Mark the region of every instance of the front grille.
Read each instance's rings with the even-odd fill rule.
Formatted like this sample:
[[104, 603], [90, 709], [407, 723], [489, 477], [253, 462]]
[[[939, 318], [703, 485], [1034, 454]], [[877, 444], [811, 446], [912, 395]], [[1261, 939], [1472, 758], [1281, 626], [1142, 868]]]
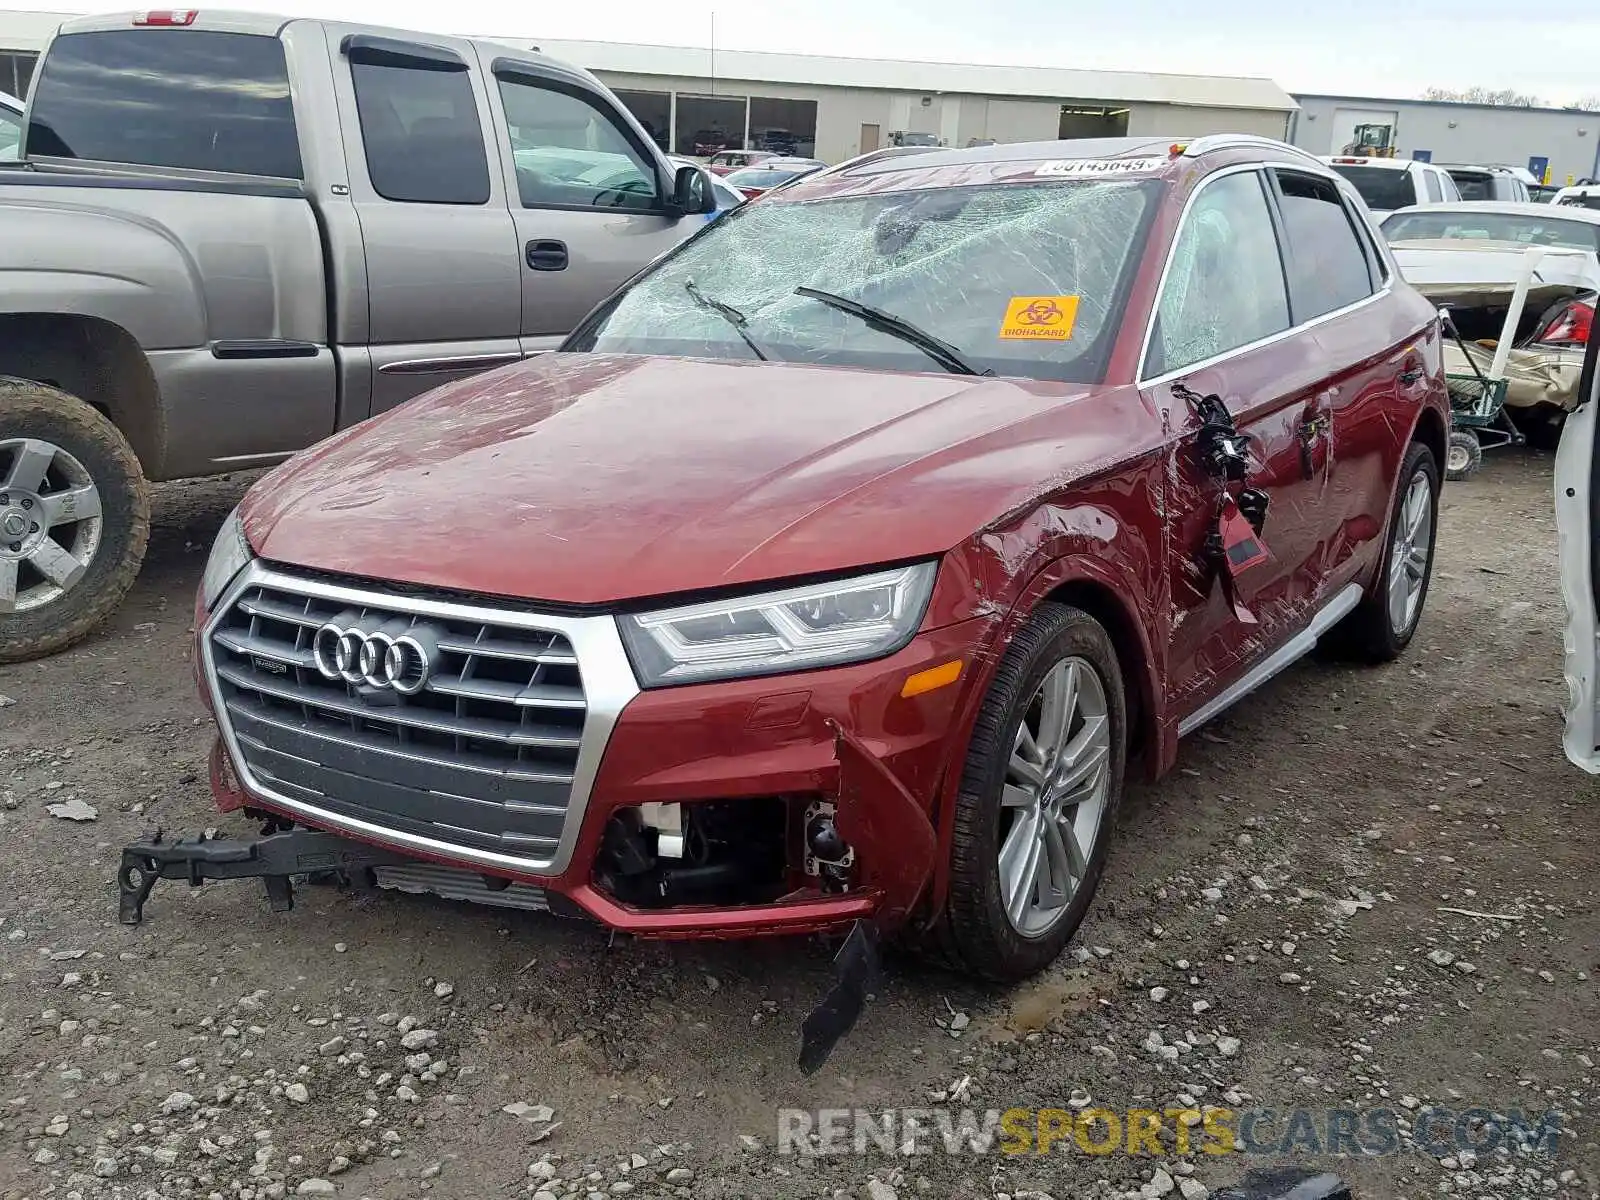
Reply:
[[[244, 586], [210, 627], [210, 650], [220, 712], [231, 729], [242, 764], [263, 789], [329, 814], [441, 843], [537, 862], [550, 860], [558, 848], [572, 795], [588, 708], [578, 658], [572, 642], [560, 632], [528, 627], [527, 620], [454, 619], [444, 604], [418, 615], [404, 599], [386, 597], [358, 605], [310, 586], [304, 590], [276, 580]], [[314, 652], [318, 630], [329, 624], [412, 636], [432, 649], [431, 673], [418, 693], [325, 677]]]

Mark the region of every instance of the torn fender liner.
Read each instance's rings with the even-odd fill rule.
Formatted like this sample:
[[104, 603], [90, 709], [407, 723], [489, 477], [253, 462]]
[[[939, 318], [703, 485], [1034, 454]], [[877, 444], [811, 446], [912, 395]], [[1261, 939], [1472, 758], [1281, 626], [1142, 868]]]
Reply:
[[802, 1044], [798, 1065], [803, 1074], [811, 1075], [825, 1064], [837, 1044], [853, 1027], [864, 1008], [867, 992], [875, 986], [880, 974], [879, 937], [876, 925], [866, 920], [857, 920], [834, 959], [835, 983], [821, 1003], [807, 1017], [802, 1025]]
[[381, 865], [404, 865], [415, 861], [404, 856], [311, 829], [298, 828], [249, 839], [231, 839], [196, 837], [167, 842], [160, 831], [124, 848], [118, 874], [120, 923], [134, 926], [142, 921], [144, 904], [159, 879], [181, 879], [196, 887], [209, 880], [261, 877], [273, 911], [288, 911], [294, 903], [290, 876], [329, 871], [349, 873]]
[[938, 838], [926, 812], [887, 767], [858, 739], [831, 719], [827, 722], [835, 737], [835, 753], [839, 768], [836, 827], [845, 841], [856, 849], [862, 885], [881, 889], [884, 897], [875, 917], [883, 930], [892, 930], [906, 921], [933, 872]]
[[1351, 1189], [1338, 1177], [1330, 1173], [1292, 1167], [1254, 1168], [1237, 1184], [1211, 1192], [1212, 1200], [1353, 1200]]

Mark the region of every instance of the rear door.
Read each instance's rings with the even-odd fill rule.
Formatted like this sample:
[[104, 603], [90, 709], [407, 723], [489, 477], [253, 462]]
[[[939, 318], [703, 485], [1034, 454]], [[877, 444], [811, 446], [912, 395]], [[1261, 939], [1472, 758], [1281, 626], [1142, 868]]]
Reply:
[[1346, 585], [1371, 562], [1384, 534], [1391, 488], [1405, 444], [1394, 431], [1411, 428], [1431, 386], [1430, 357], [1436, 361], [1439, 352], [1433, 327], [1399, 315], [1399, 306], [1382, 303], [1391, 282], [1389, 269], [1363, 216], [1334, 180], [1314, 172], [1275, 168], [1271, 176], [1282, 223], [1292, 311], [1297, 325], [1305, 326], [1304, 343], [1307, 355], [1323, 365], [1317, 387], [1320, 404], [1319, 419], [1329, 423], [1331, 472], [1319, 497], [1318, 574], [1334, 587]]
[[[1243, 667], [1301, 626], [1323, 589], [1324, 502], [1332, 469], [1327, 417], [1331, 404], [1321, 355], [1294, 324], [1267, 171], [1253, 167], [1221, 171], [1204, 181], [1191, 197], [1170, 256], [1150, 331], [1140, 383], [1151, 403], [1166, 410], [1178, 440], [1173, 444], [1168, 522], [1174, 620], [1169, 643], [1169, 703], [1179, 712], [1194, 713]], [[1213, 394], [1224, 401], [1238, 430], [1250, 437], [1248, 485], [1266, 494], [1269, 508], [1260, 534], [1271, 557], [1228, 580], [1205, 546], [1216, 524], [1224, 489], [1199, 461], [1194, 397]]]
[[518, 246], [502, 178], [483, 135], [489, 100], [482, 78], [470, 67], [468, 46], [450, 41], [405, 41], [328, 26], [351, 197], [361, 229], [368, 281], [374, 414], [442, 383], [519, 359], [520, 287]]
[[703, 225], [703, 218], [669, 214], [671, 171], [621, 109], [581, 77], [544, 64], [506, 57], [485, 64], [491, 85], [490, 108], [502, 150], [501, 179], [510, 200], [519, 256], [520, 336], [524, 353], [553, 349], [594, 305], [660, 254]]

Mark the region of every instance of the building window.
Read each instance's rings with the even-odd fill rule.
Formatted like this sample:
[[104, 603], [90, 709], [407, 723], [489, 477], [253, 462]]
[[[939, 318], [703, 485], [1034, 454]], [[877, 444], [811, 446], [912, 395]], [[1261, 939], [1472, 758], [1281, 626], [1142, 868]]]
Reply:
[[707, 157], [723, 149], [745, 149], [748, 102], [745, 97], [711, 97], [680, 94], [677, 99], [675, 130], [675, 150], [680, 154]]
[[670, 151], [671, 123], [671, 93], [618, 89], [613, 93], [639, 122], [661, 150]]
[[0, 52], [0, 91], [6, 92], [20, 99], [25, 97], [33, 74], [38, 55], [30, 52]]
[[755, 97], [750, 97], [749, 128], [750, 149], [771, 151], [789, 156], [814, 157], [818, 106], [816, 101]]

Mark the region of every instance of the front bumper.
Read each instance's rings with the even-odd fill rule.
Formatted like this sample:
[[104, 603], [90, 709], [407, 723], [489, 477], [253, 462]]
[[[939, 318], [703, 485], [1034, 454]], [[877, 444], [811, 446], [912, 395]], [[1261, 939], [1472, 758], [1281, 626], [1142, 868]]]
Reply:
[[[259, 810], [423, 860], [542, 888], [611, 928], [652, 937], [742, 937], [828, 930], [869, 916], [887, 930], [908, 921], [925, 897], [939, 856], [934, 818], [937, 794], [956, 762], [960, 714], [991, 622], [979, 619], [924, 631], [900, 652], [885, 660], [788, 676], [639, 691], [609, 617], [566, 619], [561, 628], [579, 652], [591, 709], [557, 851], [542, 861], [492, 853], [385, 825], [369, 797], [341, 794], [326, 804], [279, 790], [253, 775], [228, 719], [210, 637], [217, 615], [200, 628], [198, 655], [207, 702], [219, 716], [220, 731], [211, 783], [218, 808]], [[608, 829], [643, 804], [718, 805], [724, 810], [781, 800], [788, 807], [784, 877], [755, 903], [635, 903], [607, 885]], [[854, 854], [847, 874], [829, 879], [804, 874], [803, 828], [793, 815], [817, 804], [832, 806], [839, 832]], [[908, 698], [900, 694], [908, 675], [954, 661], [964, 664], [956, 683]], [[246, 587], [276, 574], [257, 563], [217, 606], [219, 616]], [[358, 601], [371, 594], [331, 585], [339, 603]], [[424, 610], [431, 601], [406, 600]]]

